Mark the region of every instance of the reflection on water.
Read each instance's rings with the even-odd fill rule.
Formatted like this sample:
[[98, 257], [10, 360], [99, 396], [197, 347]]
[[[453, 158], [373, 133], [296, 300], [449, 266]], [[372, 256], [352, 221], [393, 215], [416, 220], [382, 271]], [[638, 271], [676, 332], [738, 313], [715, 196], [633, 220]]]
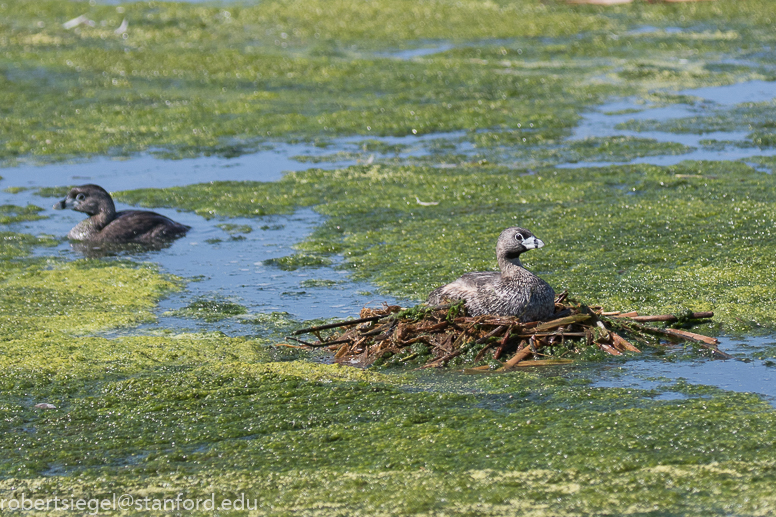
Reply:
[[124, 256], [136, 256], [148, 253], [160, 251], [169, 247], [173, 244], [174, 240], [169, 240], [150, 243], [99, 243], [84, 241], [75, 241], [70, 243], [71, 249], [86, 258], [96, 259], [100, 258]]

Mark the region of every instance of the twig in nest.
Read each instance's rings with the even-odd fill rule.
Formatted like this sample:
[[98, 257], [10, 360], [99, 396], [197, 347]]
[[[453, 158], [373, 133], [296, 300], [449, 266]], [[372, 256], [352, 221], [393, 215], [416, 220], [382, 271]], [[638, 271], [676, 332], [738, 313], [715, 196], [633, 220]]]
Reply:
[[[663, 314], [665, 315], [645, 316], [634, 316], [630, 318], [635, 321], [642, 322], [674, 322], [679, 321], [680, 318], [672, 314]], [[715, 314], [712, 312], [698, 312], [687, 315], [687, 319], [701, 319], [712, 318]]]
[[347, 343], [351, 342], [351, 339], [342, 339], [331, 341], [318, 342], [312, 343], [288, 336], [286, 336], [285, 339], [297, 342], [310, 347], [326, 347], [332, 345], [338, 344]]
[[389, 316], [384, 315], [376, 316], [343, 321], [336, 323], [328, 324], [312, 327], [297, 330], [292, 332], [292, 335], [297, 335], [316, 332], [322, 330], [331, 329], [351, 325], [380, 320]]
[[584, 332], [565, 332], [558, 331], [554, 332], [526, 332], [519, 334], [519, 337], [524, 338], [528, 338], [533, 336], [540, 337], [552, 337], [556, 336], [575, 337], [585, 337]]
[[[508, 330], [511, 327], [504, 326], [502, 325], [490, 332], [485, 336], [477, 340], [476, 343], [479, 344], [485, 343], [487, 340], [498, 335], [506, 329]], [[486, 345], [476, 356], [474, 362], [479, 362], [484, 356], [487, 350], [499, 342], [491, 342]]]
[[673, 329], [660, 329], [643, 325], [636, 323], [630, 323], [630, 325], [642, 331], [664, 335], [681, 340], [687, 340], [695, 342], [700, 346], [709, 350], [720, 357], [726, 359], [735, 359], [735, 357], [720, 350], [716, 346], [719, 342], [717, 339], [681, 330]]
[[530, 346], [526, 346], [520, 350], [500, 368], [495, 371], [500, 372], [507, 371], [510, 369], [530, 354], [533, 352]]
[[513, 327], [511, 324], [507, 329], [502, 339], [499, 344], [498, 348], [494, 354], [494, 359], [498, 360], [503, 353], [506, 348], [508, 341], [512, 331]]
[[427, 368], [434, 367], [444, 366], [448, 361], [462, 354], [465, 351], [462, 349], [458, 349], [447, 355], [429, 362], [422, 366], [421, 369]]
[[342, 358], [348, 351], [350, 347], [349, 346], [348, 344], [344, 344], [339, 348], [335, 354], [335, 360]]
[[286, 336], [285, 339], [294, 341], [310, 347], [321, 346], [319, 345], [321, 344], [317, 345], [295, 338]]
[[577, 314], [556, 319], [540, 324], [535, 327], [535, 331], [539, 332], [553, 329], [562, 326], [582, 322], [588, 320], [591, 316], [588, 314]]
[[372, 330], [364, 333], [360, 333], [359, 336], [363, 337], [368, 336], [377, 335], [381, 333], [387, 328], [388, 328], [390, 324], [386, 322], [386, 324], [379, 325], [379, 326]]
[[495, 329], [490, 332], [483, 337], [477, 340], [475, 344], [480, 344], [484, 343], [490, 338], [498, 335], [502, 332], [507, 328], [507, 326], [501, 325]]
[[535, 336], [532, 336], [529, 340], [528, 344], [531, 350], [534, 360], [538, 360], [538, 355], [536, 345], [537, 340]]
[[453, 347], [452, 349], [454, 334], [450, 333], [445, 335], [445, 337], [439, 345], [436, 347], [440, 349], [446, 354], [453, 353]]
[[610, 335], [612, 339], [613, 346], [619, 350], [626, 350], [636, 352], [642, 352], [639, 349], [623, 338], [618, 334], [610, 330]]

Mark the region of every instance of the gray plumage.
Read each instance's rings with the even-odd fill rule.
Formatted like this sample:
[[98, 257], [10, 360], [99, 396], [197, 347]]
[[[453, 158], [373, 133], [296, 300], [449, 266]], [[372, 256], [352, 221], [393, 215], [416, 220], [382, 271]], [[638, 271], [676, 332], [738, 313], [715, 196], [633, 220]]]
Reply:
[[431, 292], [428, 298], [428, 305], [438, 305], [447, 300], [464, 300], [469, 314], [475, 316], [486, 314], [505, 316], [517, 316], [524, 322], [539, 320], [553, 316], [555, 294], [552, 286], [523, 267], [519, 259], [520, 254], [531, 249], [543, 247], [544, 243], [527, 230], [519, 227], [511, 227], [502, 232], [497, 242], [496, 251], [500, 272], [474, 272], [465, 274], [453, 282]]
[[176, 239], [183, 236], [190, 228], [155, 212], [134, 210], [116, 212], [114, 203], [109, 193], [100, 186], [89, 184], [72, 188], [65, 199], [55, 204], [53, 209], [64, 209], [68, 208], [85, 213], [91, 217], [77, 224], [68, 234], [69, 239], [88, 242], [121, 244], [126, 243], [155, 244]]

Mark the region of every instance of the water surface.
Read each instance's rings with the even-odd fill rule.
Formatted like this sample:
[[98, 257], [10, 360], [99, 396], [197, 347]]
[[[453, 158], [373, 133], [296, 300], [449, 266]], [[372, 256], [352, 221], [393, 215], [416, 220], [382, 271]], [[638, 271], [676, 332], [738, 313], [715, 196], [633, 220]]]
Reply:
[[[295, 244], [303, 240], [324, 218], [311, 209], [302, 209], [289, 216], [270, 216], [247, 219], [208, 220], [189, 212], [159, 209], [164, 214], [193, 227], [190, 233], [166, 249], [132, 255], [133, 259], [159, 264], [163, 271], [193, 280], [184, 291], [163, 301], [158, 310], [160, 327], [181, 329], [220, 330], [235, 335], [253, 333], [251, 314], [282, 312], [297, 320], [355, 316], [364, 305], [414, 303], [385, 296], [369, 284], [350, 281], [346, 270], [336, 268], [343, 257], [335, 257], [331, 266], [284, 271], [264, 261], [293, 254]], [[447, 141], [456, 146], [456, 152], [472, 153], [475, 149], [466, 142], [468, 132], [461, 132], [373, 138], [362, 136], [333, 139], [324, 145], [271, 143], [258, 152], [230, 158], [216, 156], [167, 160], [147, 154], [124, 159], [98, 158], [82, 162], [44, 165], [22, 165], [2, 170], [2, 187], [37, 187], [97, 183], [112, 191], [146, 187], [163, 188], [219, 180], [276, 182], [285, 173], [310, 168], [306, 160], [329, 157], [315, 167], [335, 168], [368, 162], [378, 163], [395, 155], [396, 151], [364, 152], [366, 140], [399, 147], [402, 157], [408, 159], [430, 155], [426, 145]], [[666, 106], [649, 106], [628, 98], [616, 99], [584, 114], [569, 140], [620, 135], [651, 138], [663, 142], [676, 142], [696, 148], [691, 153], [642, 157], [628, 162], [666, 165], [685, 160], [732, 160], [775, 155], [776, 150], [731, 146], [720, 149], [705, 149], [700, 140], [743, 142], [747, 133], [738, 131], [691, 134], [654, 131], [641, 132], [617, 130], [616, 125], [631, 119], [667, 120], [703, 114], [703, 105], [682, 103]], [[774, 370], [770, 362], [754, 359], [749, 362], [702, 359], [678, 361], [651, 358], [635, 359], [598, 372], [597, 386], [651, 386], [656, 377], [668, 380], [685, 379], [689, 382], [776, 397]], [[46, 219], [12, 225], [11, 229], [28, 233], [62, 236], [83, 218], [83, 214], [50, 210], [53, 198], [40, 198], [28, 189], [15, 194], [0, 191], [0, 203], [45, 206]], [[770, 100], [776, 91], [773, 83], [755, 81], [734, 85], [677, 92], [721, 104]], [[164, 315], [199, 299], [219, 299], [247, 307], [248, 315], [210, 323]], [[721, 349], [750, 359], [774, 344], [768, 339], [744, 341], [723, 338]], [[66, 240], [55, 248], [41, 248], [35, 253], [72, 259], [80, 256]], [[218, 226], [226, 222], [250, 229], [237, 235]], [[562, 167], [582, 167], [609, 163], [583, 161]], [[118, 209], [130, 208], [119, 203]]]

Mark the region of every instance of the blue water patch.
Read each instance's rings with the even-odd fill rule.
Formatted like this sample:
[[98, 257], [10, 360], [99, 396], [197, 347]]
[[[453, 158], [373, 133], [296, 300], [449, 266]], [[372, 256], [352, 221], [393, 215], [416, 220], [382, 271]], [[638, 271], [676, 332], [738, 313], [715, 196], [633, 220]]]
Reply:
[[743, 103], [756, 103], [772, 101], [776, 96], [776, 82], [756, 80], [729, 85], [699, 88], [680, 91], [679, 94], [698, 97], [717, 104], [730, 106]]
[[776, 340], [772, 337], [744, 339], [721, 337], [719, 347], [722, 351], [735, 355], [738, 359], [731, 360], [693, 359], [671, 357], [657, 358], [648, 356], [643, 359], [630, 360], [626, 364], [607, 370], [606, 378], [596, 381], [592, 386], [601, 387], [629, 387], [648, 390], [669, 390], [663, 393], [671, 393], [670, 386], [674, 381], [682, 380], [695, 385], [709, 385], [725, 390], [763, 395], [776, 407], [776, 363], [758, 358], [758, 350], [776, 347]]
[[[654, 106], [634, 98], [623, 98], [608, 102], [582, 114], [582, 118], [573, 131], [569, 141], [595, 137], [604, 138], [615, 136], [637, 137], [665, 143], [677, 143], [693, 148], [689, 153], [647, 156], [620, 162], [576, 162], [558, 164], [559, 168], [599, 167], [620, 164], [649, 164], [661, 166], [671, 166], [687, 160], [702, 161], [727, 161], [742, 160], [758, 156], [776, 156], [776, 149], [770, 148], [762, 149], [748, 142], [749, 131], [718, 131], [691, 133], [678, 133], [666, 131], [635, 131], [617, 128], [621, 124], [634, 120], [644, 120], [665, 121], [682, 118], [704, 116], [710, 113], [701, 105], [679, 103], [666, 106]], [[750, 81], [733, 85], [686, 90], [678, 93], [690, 97], [731, 105], [743, 102], [762, 102], [776, 97], [776, 82]], [[715, 141], [721, 144], [712, 146], [704, 145]]]
[[[284, 171], [306, 170], [309, 166], [291, 158], [304, 153], [319, 155], [326, 151], [311, 144], [270, 144], [270, 148], [232, 158], [216, 156], [204, 156], [180, 159], [163, 159], [148, 153], [141, 154], [126, 158], [114, 158], [100, 157], [83, 161], [42, 165], [26, 164], [4, 169], [0, 173], [6, 180], [2, 185], [21, 187], [65, 186], [92, 183], [98, 184], [110, 191], [117, 191], [141, 188], [166, 188], [222, 180], [245, 181], [276, 181], [281, 178]], [[356, 160], [345, 160], [336, 163], [325, 164], [320, 167], [335, 167], [353, 165]]]
[[435, 45], [409, 49], [374, 53], [376, 57], [382, 57], [403, 60], [409, 60], [416, 58], [432, 55], [450, 50], [456, 46], [447, 42]]
[[654, 34], [658, 33], [671, 34], [676, 34], [686, 32], [688, 30], [680, 27], [657, 27], [648, 25], [644, 25], [630, 30], [625, 35], [635, 35]]

